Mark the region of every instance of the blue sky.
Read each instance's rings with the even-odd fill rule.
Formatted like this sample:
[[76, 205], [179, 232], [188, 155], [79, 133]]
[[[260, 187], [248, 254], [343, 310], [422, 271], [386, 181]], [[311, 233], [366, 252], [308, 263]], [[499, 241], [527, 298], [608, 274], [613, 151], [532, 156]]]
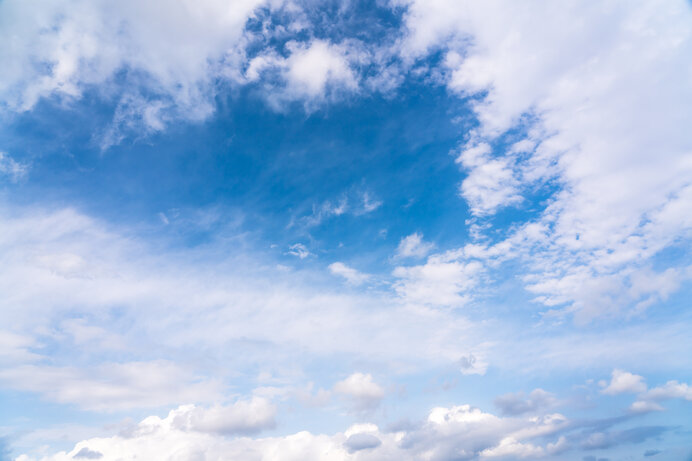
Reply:
[[271, 460], [575, 460], [692, 459], [690, 415], [692, 411], [692, 281], [692, 136], [690, 132], [692, 13], [689, 2], [476, 2], [404, 0], [326, 2], [289, 0], [108, 2], [75, 0], [37, 1], [0, 0], [0, 362], [0, 459], [57, 461], [70, 459]]

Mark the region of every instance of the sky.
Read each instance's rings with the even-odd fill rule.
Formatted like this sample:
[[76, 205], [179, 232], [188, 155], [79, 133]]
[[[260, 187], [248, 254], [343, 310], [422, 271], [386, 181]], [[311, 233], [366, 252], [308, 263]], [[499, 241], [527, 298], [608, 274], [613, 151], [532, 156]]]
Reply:
[[692, 3], [681, 0], [604, 1], [312, 0], [0, 0], [0, 461], [157, 460], [355, 461], [562, 460], [570, 461], [692, 460], [692, 81]]

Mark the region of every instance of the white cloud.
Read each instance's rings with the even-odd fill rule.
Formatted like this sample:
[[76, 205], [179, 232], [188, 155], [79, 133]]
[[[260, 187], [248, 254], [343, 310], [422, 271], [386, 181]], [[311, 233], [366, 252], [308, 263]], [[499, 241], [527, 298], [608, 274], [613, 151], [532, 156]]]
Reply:
[[253, 434], [265, 429], [273, 428], [275, 424], [276, 407], [266, 399], [259, 397], [255, 397], [246, 401], [240, 400], [226, 406], [218, 405], [206, 408], [189, 405], [181, 407], [171, 412], [168, 418], [173, 417], [173, 425], [180, 430], [219, 434]]
[[664, 409], [662, 406], [654, 402], [650, 401], [641, 400], [637, 400], [631, 404], [629, 408], [631, 412], [636, 413], [647, 413], [655, 411], [663, 411]]
[[434, 247], [434, 244], [423, 240], [423, 235], [417, 232], [416, 232], [401, 239], [396, 252], [395, 256], [400, 258], [413, 257], [421, 258], [427, 256]]
[[296, 256], [301, 259], [305, 259], [312, 254], [305, 245], [300, 243], [297, 243], [290, 246], [287, 254], [291, 255]]
[[352, 285], [360, 285], [366, 282], [370, 277], [369, 275], [360, 272], [340, 262], [336, 262], [329, 265], [328, 268], [331, 273], [345, 278], [348, 283]]
[[307, 96], [313, 98], [323, 95], [327, 85], [333, 82], [342, 85], [347, 88], [353, 89], [357, 87], [356, 79], [349, 65], [343, 50], [325, 41], [315, 40], [307, 45], [294, 42], [287, 45], [291, 53], [287, 61], [287, 66], [285, 77], [288, 83], [288, 91], [301, 97]]
[[372, 375], [357, 372], [352, 374], [343, 380], [336, 383], [333, 388], [334, 392], [348, 396], [353, 402], [357, 410], [370, 410], [375, 408], [379, 405], [385, 394], [383, 388], [373, 381]]
[[39, 359], [41, 356], [31, 351], [37, 344], [33, 337], [25, 335], [21, 335], [8, 331], [0, 330], [0, 363], [4, 364], [11, 363], [30, 363]]
[[[272, 51], [255, 57], [249, 62], [246, 76], [249, 81], [264, 82], [265, 96], [271, 106], [281, 111], [288, 102], [303, 101], [308, 110], [328, 98], [344, 92], [353, 92], [358, 90], [358, 77], [351, 67], [351, 60], [357, 57], [351, 55], [351, 50], [348, 46], [334, 44], [324, 40], [314, 39], [308, 43], [293, 41], [287, 42], [288, 57], [283, 57]], [[276, 80], [272, 83], [272, 74]]]
[[647, 387], [642, 376], [637, 375], [621, 370], [615, 369], [612, 373], [611, 380], [609, 384], [603, 388], [601, 392], [605, 394], [612, 395], [627, 393], [640, 393], [645, 391]]
[[0, 151], [0, 176], [7, 176], [11, 182], [17, 182], [26, 176], [29, 170], [29, 165], [20, 163], [16, 161], [6, 153]]
[[177, 116], [192, 119], [202, 118], [211, 111], [210, 82], [223, 72], [230, 73], [238, 54], [242, 55], [244, 27], [247, 20], [264, 1], [250, 0], [229, 5], [212, 0], [192, 3], [156, 1], [144, 4], [128, 0], [115, 5], [100, 1], [63, 0], [55, 2], [41, 2], [39, 7], [19, 1], [2, 2], [0, 16], [5, 19], [0, 38], [7, 44], [0, 53], [1, 60], [8, 63], [0, 79], [0, 97], [12, 107], [22, 110], [30, 109], [42, 97], [53, 96], [78, 97], [92, 85], [112, 84], [118, 72], [124, 72], [133, 85], [140, 84], [158, 95], [160, 104], [175, 105]]
[[514, 171], [512, 159], [506, 157], [494, 158], [490, 156], [491, 150], [490, 146], [485, 143], [474, 144], [471, 140], [463, 149], [457, 160], [469, 173], [463, 181], [460, 188], [461, 195], [470, 204], [472, 214], [480, 216], [493, 213], [498, 209], [521, 202], [522, 198], [519, 192], [519, 182]]
[[654, 400], [662, 400], [678, 398], [692, 401], [692, 386], [673, 380], [674, 381], [669, 381], [664, 385], [650, 389], [645, 395], [646, 398]]
[[471, 289], [477, 285], [478, 279], [482, 271], [482, 265], [474, 261], [466, 263], [450, 260], [443, 254], [429, 257], [425, 264], [416, 266], [401, 266], [394, 269], [393, 275], [398, 278], [394, 285], [397, 294], [408, 303], [435, 306], [461, 306], [469, 302]]
[[[286, 362], [298, 368], [315, 359], [345, 355], [364, 358], [386, 370], [417, 370], [440, 364], [451, 364], [475, 348], [484, 331], [464, 317], [443, 312], [424, 312], [402, 305], [388, 293], [345, 294], [325, 288], [323, 274], [274, 268], [277, 262], [227, 246], [225, 239], [207, 246], [165, 255], [147, 245], [130, 230], [115, 228], [70, 209], [53, 211], [0, 208], [0, 251], [5, 261], [0, 267], [0, 303], [4, 325], [13, 325], [0, 339], [9, 346], [0, 351], [0, 360], [10, 365], [2, 369], [5, 386], [37, 393], [50, 400], [91, 408], [147, 406], [157, 402], [177, 403], [205, 401], [223, 390], [219, 385], [241, 377], [255, 376], [258, 362], [270, 373], [286, 374]], [[110, 369], [92, 365], [116, 353], [120, 364]], [[178, 365], [157, 359], [174, 357]], [[216, 362], [228, 364], [222, 369], [209, 365]], [[211, 375], [219, 381], [209, 383], [204, 378]]]
[[89, 369], [80, 369], [73, 367], [58, 367], [38, 365], [21, 365], [0, 369], [0, 383], [7, 388], [38, 393], [48, 400], [65, 404], [74, 404], [86, 410], [112, 412], [135, 408], [149, 408], [181, 402], [207, 402], [220, 399], [223, 387], [215, 380], [201, 380], [174, 363], [159, 360], [147, 362], [108, 363]]
[[495, 447], [483, 450], [480, 454], [481, 458], [499, 458], [507, 457], [511, 459], [520, 458], [518, 459], [541, 457], [545, 452], [544, 448], [528, 443], [521, 443], [511, 437], [509, 437], [501, 440], [499, 445]]
[[90, 91], [117, 104], [111, 125], [98, 135], [102, 149], [107, 149], [131, 133], [148, 133], [161, 131], [173, 120], [198, 121], [207, 118], [215, 109], [214, 98], [221, 82], [228, 85], [242, 85], [259, 82], [270, 104], [280, 110], [286, 102], [303, 101], [308, 109], [338, 94], [358, 91], [358, 77], [351, 65], [363, 58], [357, 42], [338, 44], [312, 38], [307, 42], [289, 40], [285, 46], [285, 58], [266, 42], [277, 32], [282, 40], [300, 35], [300, 30], [281, 27], [256, 31], [246, 28], [249, 19], [256, 18], [258, 11], [281, 14], [294, 19], [294, 24], [306, 20], [301, 8], [294, 2], [279, 0], [245, 0], [228, 4], [214, 0], [168, 2], [164, 0], [155, 0], [144, 4], [131, 0], [117, 2], [75, 0], [41, 1], [39, 6], [13, 0], [0, 4], [0, 16], [4, 19], [0, 34], [0, 41], [6, 44], [0, 51], [0, 61], [8, 63], [0, 76], [0, 101], [12, 111], [31, 110], [41, 98], [58, 98], [64, 102], [77, 100]]
[[548, 187], [556, 189], [543, 211], [507, 239], [512, 251], [499, 259], [520, 258], [527, 267], [526, 287], [537, 295], [536, 300], [564, 315], [572, 312], [580, 323], [597, 317], [637, 313], [664, 299], [689, 275], [689, 267], [658, 273], [650, 269], [653, 256], [677, 241], [691, 239], [692, 222], [683, 210], [692, 207], [690, 147], [692, 138], [687, 122], [692, 89], [689, 84], [689, 56], [692, 49], [692, 35], [688, 26], [692, 13], [686, 1], [669, 2], [663, 8], [656, 2], [600, 4], [532, 2], [523, 6], [510, 2], [478, 3], [461, 6], [452, 0], [399, 1], [407, 7], [405, 17], [406, 33], [401, 42], [400, 55], [411, 61], [432, 49], [441, 50], [445, 58], [441, 69], [450, 92], [474, 97], [472, 105], [480, 124], [470, 135], [458, 161], [470, 172], [460, 188], [475, 214], [482, 217], [505, 206], [523, 203], [522, 195]]

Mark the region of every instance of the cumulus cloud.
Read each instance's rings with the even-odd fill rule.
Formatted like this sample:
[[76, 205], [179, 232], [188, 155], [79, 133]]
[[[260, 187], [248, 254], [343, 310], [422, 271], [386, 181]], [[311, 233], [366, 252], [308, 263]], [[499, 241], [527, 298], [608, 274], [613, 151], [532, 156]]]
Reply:
[[[352, 92], [358, 90], [358, 79], [351, 67], [351, 58], [348, 47], [333, 44], [327, 41], [315, 39], [308, 43], [289, 41], [286, 45], [288, 56], [284, 57], [272, 52], [255, 57], [249, 63], [246, 75], [250, 81], [257, 81], [263, 77], [270, 80], [265, 85], [265, 95], [270, 104], [279, 110], [287, 103], [294, 101], [304, 101], [308, 108], [327, 97], [336, 93], [347, 91]], [[270, 76], [279, 73], [278, 83], [272, 84]]]
[[257, 8], [266, 2], [259, 0], [226, 5], [213, 1], [195, 2], [154, 2], [145, 4], [127, 1], [112, 5], [105, 2], [88, 2], [76, 0], [66, 0], [55, 2], [43, 2], [39, 9], [19, 1], [2, 2], [0, 15], [7, 20], [1, 32], [2, 41], [9, 44], [2, 51], [2, 61], [13, 64], [6, 67], [0, 79], [0, 98], [11, 107], [20, 110], [31, 109], [40, 98], [54, 95], [77, 99], [92, 85], [113, 85], [117, 73], [124, 72], [132, 87], [143, 86], [154, 96], [143, 101], [140, 114], [143, 123], [155, 129], [161, 122], [160, 116], [146, 113], [151, 108], [157, 111], [173, 109], [177, 116], [192, 119], [204, 118], [212, 110], [210, 97], [212, 80], [225, 68], [233, 68], [237, 55], [242, 54], [244, 25]]
[[91, 450], [87, 447], [83, 447], [83, 448], [73, 455], [73, 458], [78, 459], [99, 459], [103, 457], [103, 454], [97, 451]]
[[618, 369], [612, 371], [611, 381], [606, 386], [604, 383], [604, 387], [601, 392], [605, 394], [612, 395], [627, 393], [637, 393], [644, 392], [647, 388], [647, 387], [642, 376], [637, 375]]
[[344, 443], [344, 445], [351, 454], [358, 451], [376, 448], [382, 444], [381, 440], [377, 436], [367, 433], [356, 433], [348, 437]]
[[[168, 459], [174, 456], [181, 459], [203, 458], [207, 459], [292, 460], [338, 461], [413, 460], [424, 459], [432, 461], [441, 461], [462, 455], [466, 458], [533, 458], [556, 452], [556, 447], [565, 443], [561, 437], [543, 447], [528, 440], [538, 436], [551, 438], [566, 425], [566, 419], [559, 414], [530, 419], [503, 419], [465, 405], [446, 408], [439, 407], [432, 410], [420, 426], [406, 431], [387, 432], [370, 423], [356, 424], [344, 431], [331, 435], [313, 434], [305, 431], [280, 437], [258, 438], [241, 437], [233, 438], [222, 437], [215, 431], [199, 431], [178, 423], [180, 416], [189, 413], [194, 407], [184, 407], [171, 411], [166, 418], [151, 416], [143, 420], [128, 433], [111, 437], [94, 438], [81, 441], [70, 451], [41, 458], [45, 461], [59, 461], [73, 459], [78, 453], [101, 453], [104, 460], [138, 457]], [[21, 455], [17, 461], [32, 461], [29, 455]]]
[[635, 413], [645, 413], [655, 411], [662, 411], [665, 409], [657, 402], [673, 399], [680, 399], [692, 401], [692, 387], [685, 383], [681, 383], [675, 380], [667, 381], [664, 385], [652, 388], [647, 391], [640, 394], [635, 402], [630, 406], [630, 410]]
[[358, 372], [352, 374], [343, 380], [336, 383], [333, 388], [334, 392], [347, 396], [352, 402], [357, 410], [372, 410], [378, 406], [385, 395], [384, 389], [374, 381], [372, 375]]
[[492, 213], [501, 208], [522, 202], [522, 197], [519, 193], [519, 182], [514, 171], [512, 159], [507, 157], [492, 158], [490, 145], [482, 142], [474, 145], [471, 140], [462, 150], [456, 161], [467, 170], [467, 176], [463, 181], [460, 188], [461, 195], [470, 205], [472, 213], [476, 215], [484, 215]]
[[692, 387], [686, 383], [683, 383], [673, 380], [667, 382], [665, 385], [653, 388], [646, 393], [646, 397], [656, 400], [661, 400], [677, 398], [684, 399], [692, 402]]
[[192, 405], [181, 407], [171, 412], [174, 426], [181, 430], [220, 434], [253, 434], [265, 429], [273, 428], [275, 424], [276, 407], [266, 399], [258, 397], [254, 397], [247, 401], [241, 400], [226, 406], [217, 405], [208, 408], [198, 407]]
[[[247, 27], [250, 21], [273, 21], [275, 15], [292, 18], [293, 23], [309, 22], [297, 3], [280, 0], [249, 0], [228, 5], [212, 0], [191, 3], [158, 1], [142, 4], [129, 0], [113, 5], [103, 1], [62, 0], [54, 2], [42, 2], [38, 10], [20, 1], [2, 2], [0, 16], [6, 19], [0, 34], [0, 40], [7, 44], [0, 53], [0, 60], [9, 63], [0, 75], [0, 104], [12, 111], [29, 111], [42, 99], [58, 99], [64, 102], [76, 101], [89, 92], [116, 104], [111, 125], [101, 133], [99, 141], [102, 149], [107, 149], [132, 133], [149, 133], [163, 131], [173, 120], [201, 121], [213, 113], [220, 81], [227, 86], [258, 85], [271, 106], [282, 111], [287, 102], [300, 101], [310, 110], [323, 101], [358, 90], [359, 78], [353, 68], [364, 56], [357, 42], [337, 44], [321, 39], [301, 37], [301, 28], [287, 28], [279, 24], [258, 31]], [[283, 46], [277, 48], [270, 42], [275, 32]], [[296, 39], [286, 40], [287, 34]]]

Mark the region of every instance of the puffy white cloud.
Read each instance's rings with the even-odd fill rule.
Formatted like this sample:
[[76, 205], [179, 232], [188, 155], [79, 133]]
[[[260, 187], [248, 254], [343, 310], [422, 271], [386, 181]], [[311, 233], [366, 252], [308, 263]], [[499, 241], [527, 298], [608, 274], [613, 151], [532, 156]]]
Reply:
[[368, 275], [360, 272], [340, 262], [336, 262], [329, 265], [328, 268], [331, 273], [345, 278], [348, 283], [354, 285], [360, 285], [367, 281], [371, 277]]
[[112, 125], [99, 134], [102, 150], [118, 143], [131, 132], [158, 132], [175, 120], [198, 121], [207, 118], [215, 109], [214, 98], [221, 82], [232, 85], [259, 84], [271, 106], [281, 110], [287, 102], [303, 101], [308, 109], [338, 94], [357, 91], [359, 77], [351, 67], [364, 58], [358, 42], [335, 44], [325, 40], [288, 41], [280, 52], [269, 44], [270, 35], [277, 32], [282, 40], [300, 35], [300, 30], [282, 26], [255, 31], [246, 27], [249, 20], [272, 21], [273, 14], [281, 14], [294, 19], [293, 23], [308, 21], [297, 3], [283, 0], [245, 0], [228, 4], [215, 0], [192, 2], [185, 0], [157, 0], [143, 4], [130, 0], [114, 4], [99, 0], [94, 2], [81, 0], [42, 1], [31, 5], [14, 0], [0, 4], [0, 17], [4, 18], [0, 32], [0, 41], [6, 44], [0, 52], [0, 60], [8, 63], [0, 73], [0, 100], [5, 108], [15, 111], [31, 110], [41, 98], [60, 98], [63, 102], [78, 99], [89, 90], [116, 104]]
[[460, 189], [461, 195], [469, 204], [474, 215], [483, 215], [492, 213], [499, 208], [522, 202], [522, 198], [519, 192], [519, 182], [515, 176], [512, 159], [505, 157], [495, 158], [491, 156], [491, 147], [486, 143], [474, 144], [472, 140], [463, 149], [457, 160], [468, 172], [467, 176], [462, 183]]
[[612, 395], [627, 393], [637, 393], [644, 392], [647, 387], [642, 376], [636, 375], [616, 368], [612, 373], [610, 383], [604, 386], [601, 392], [605, 394]]
[[198, 407], [191, 405], [181, 407], [171, 413], [175, 427], [182, 430], [221, 434], [252, 434], [275, 426], [276, 407], [266, 399], [258, 397], [254, 397], [247, 401], [241, 400], [226, 406], [217, 405], [209, 408]]
[[542, 456], [545, 452], [544, 448], [528, 443], [521, 443], [510, 437], [501, 440], [499, 445], [495, 447], [483, 450], [480, 454], [481, 458], [497, 458], [520, 459], [532, 457], [533, 458]]
[[[259, 438], [240, 437], [226, 438], [215, 430], [208, 431], [180, 423], [182, 414], [183, 421], [188, 421], [189, 415], [197, 407], [187, 406], [171, 411], [166, 418], [150, 416], [127, 432], [113, 437], [90, 438], [77, 443], [72, 450], [41, 458], [44, 461], [60, 461], [91, 453], [106, 461], [133, 458], [162, 459], [235, 459], [284, 461], [299, 460], [331, 461], [420, 460], [437, 461], [464, 458], [542, 457], [546, 453], [554, 453], [564, 446], [564, 439], [560, 438], [544, 447], [526, 440], [537, 436], [550, 437], [565, 427], [567, 420], [558, 414], [532, 419], [502, 419], [466, 405], [447, 408], [439, 407], [432, 410], [423, 424], [407, 431], [383, 432], [376, 425], [367, 423], [353, 425], [343, 432], [332, 435], [313, 434], [305, 431], [279, 437]], [[23, 454], [17, 461], [30, 461], [35, 458]]]
[[255, 57], [250, 61], [245, 75], [249, 82], [256, 82], [262, 85], [267, 100], [275, 109], [282, 110], [286, 104], [295, 101], [303, 101], [308, 110], [325, 99], [346, 92], [358, 91], [358, 77], [352, 68], [353, 61], [359, 59], [359, 55], [353, 55], [351, 46], [334, 44], [324, 40], [315, 39], [308, 42], [289, 41], [286, 45], [287, 56], [281, 56], [273, 50]]
[[343, 380], [336, 383], [333, 388], [334, 392], [344, 395], [350, 398], [357, 410], [371, 410], [378, 406], [385, 395], [384, 389], [374, 381], [372, 375], [358, 372], [352, 374]]
[[435, 245], [429, 242], [424, 242], [422, 234], [416, 232], [401, 239], [396, 251], [396, 257], [401, 258], [414, 257], [421, 258], [426, 256], [431, 252]]

